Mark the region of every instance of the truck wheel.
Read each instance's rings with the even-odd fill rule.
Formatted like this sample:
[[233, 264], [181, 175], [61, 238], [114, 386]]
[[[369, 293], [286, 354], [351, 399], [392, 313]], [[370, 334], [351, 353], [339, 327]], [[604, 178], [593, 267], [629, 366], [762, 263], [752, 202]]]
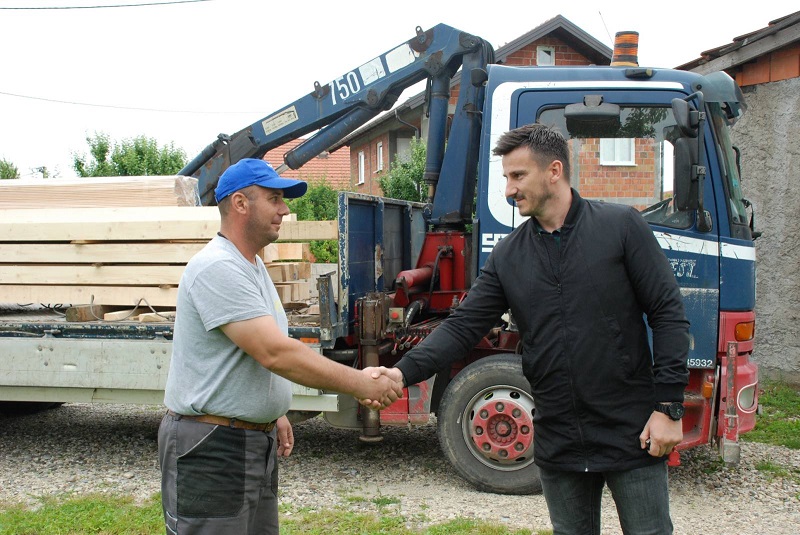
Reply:
[[541, 492], [541, 484], [538, 467], [533, 463], [533, 414], [535, 409], [528, 382], [522, 374], [521, 356], [506, 354], [484, 358], [467, 366], [452, 380], [446, 389], [440, 405], [437, 431], [440, 447], [459, 475], [481, 491], [505, 494], [529, 494]]

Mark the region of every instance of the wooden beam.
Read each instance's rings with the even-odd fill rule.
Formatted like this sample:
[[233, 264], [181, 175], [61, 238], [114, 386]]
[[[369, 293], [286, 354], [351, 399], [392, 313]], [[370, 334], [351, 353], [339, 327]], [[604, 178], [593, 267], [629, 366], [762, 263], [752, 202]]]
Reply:
[[311, 283], [308, 281], [294, 281], [290, 282], [274, 283], [281, 299], [282, 303], [301, 301], [309, 299], [311, 291]]
[[153, 312], [141, 314], [135, 317], [135, 320], [143, 323], [160, 322], [174, 321], [175, 317], [175, 311], [166, 311], [162, 312], [153, 313]]
[[0, 208], [5, 209], [30, 208], [40, 209], [44, 207], [51, 209], [57, 207], [71, 208], [104, 206], [110, 207], [185, 206], [196, 206], [199, 200], [196, 177], [173, 176], [101, 177], [81, 178], [27, 179], [7, 180], [0, 182]]
[[263, 258], [265, 262], [271, 262], [289, 260], [311, 261], [310, 243], [273, 243], [268, 245], [265, 249]]
[[311, 264], [307, 262], [278, 262], [271, 263], [266, 266], [271, 279], [275, 282], [286, 282], [307, 279], [311, 277]]
[[334, 240], [338, 239], [338, 225], [336, 221], [287, 221], [282, 223], [278, 241], [298, 241], [321, 240]]
[[135, 321], [135, 317], [139, 315], [151, 312], [150, 307], [141, 306], [133, 309], [126, 309], [107, 313], [103, 315], [103, 321], [122, 321], [124, 320]]
[[100, 266], [71, 265], [67, 266], [41, 265], [0, 265], [0, 280], [5, 284], [28, 284], [39, 285], [43, 284], [64, 285], [110, 285], [177, 286], [185, 266], [142, 265]]
[[109, 264], [114, 263], [121, 264], [130, 263], [184, 264], [205, 246], [207, 241], [193, 243], [149, 242], [137, 242], [119, 243], [115, 242], [73, 243], [0, 243], [0, 263], [12, 263], [17, 264], [30, 263]]
[[58, 286], [36, 285], [14, 285], [0, 284], [0, 303], [21, 303], [66, 304], [102, 304], [132, 306], [139, 304], [148, 304], [152, 306], [176, 307], [178, 287], [163, 288], [157, 287], [114, 286]]
[[117, 307], [110, 305], [95, 305], [81, 305], [69, 307], [65, 312], [65, 319], [69, 322], [81, 322], [102, 320], [105, 314], [111, 312], [117, 308]]
[[[0, 240], [7, 242], [137, 241], [184, 240], [208, 240], [215, 236], [220, 226], [219, 210], [215, 207], [158, 207], [133, 208], [129, 207], [111, 208], [54, 209], [50, 210], [32, 209], [13, 209], [0, 211]], [[337, 239], [338, 229], [335, 221], [285, 221], [281, 227], [279, 241], [295, 241]]]

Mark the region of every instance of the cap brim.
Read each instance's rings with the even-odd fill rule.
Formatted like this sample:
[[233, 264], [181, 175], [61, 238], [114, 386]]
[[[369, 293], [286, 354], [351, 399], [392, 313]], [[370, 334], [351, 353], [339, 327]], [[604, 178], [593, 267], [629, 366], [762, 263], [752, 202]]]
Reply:
[[274, 189], [279, 189], [283, 191], [285, 198], [297, 198], [303, 196], [306, 192], [308, 186], [306, 182], [290, 179], [280, 178], [278, 179], [273, 179], [269, 181], [269, 185], [264, 185], [264, 187], [268, 187]]

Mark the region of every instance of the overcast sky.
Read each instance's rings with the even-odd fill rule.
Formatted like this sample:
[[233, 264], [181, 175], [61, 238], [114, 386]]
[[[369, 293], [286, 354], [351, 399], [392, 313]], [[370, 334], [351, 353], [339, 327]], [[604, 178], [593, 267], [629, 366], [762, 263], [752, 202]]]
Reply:
[[167, 2], [163, 0], [0, 0], [0, 48], [3, 60], [0, 81], [0, 157], [16, 165], [24, 177], [38, 176], [31, 170], [42, 165], [60, 177], [73, 177], [72, 154], [89, 152], [85, 138], [101, 131], [117, 141], [142, 135], [182, 148], [190, 160], [220, 133], [234, 133], [312, 91], [314, 82], [326, 83], [413, 37], [416, 25], [427, 29], [440, 22], [482, 37], [498, 48], [559, 14], [611, 48], [614, 33], [631, 29], [640, 32], [639, 57], [642, 66], [673, 67], [698, 58], [701, 52], [731, 42], [733, 38], [767, 26], [770, 21], [797, 11], [796, 0], [767, 0], [760, 2], [647, 2], [647, 8], [635, 9], [627, 2], [573, 0], [566, 2], [444, 0], [348, 1], [213, 0], [137, 7], [21, 10], [8, 8], [87, 6]]

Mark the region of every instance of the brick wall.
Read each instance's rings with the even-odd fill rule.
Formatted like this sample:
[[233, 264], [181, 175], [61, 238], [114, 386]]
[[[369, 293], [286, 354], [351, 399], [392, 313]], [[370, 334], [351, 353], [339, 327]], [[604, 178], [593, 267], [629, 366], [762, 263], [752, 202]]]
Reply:
[[[606, 200], [610, 202], [625, 199], [625, 204], [630, 204], [640, 209], [652, 204], [654, 198], [660, 198], [660, 189], [656, 187], [655, 176], [656, 178], [655, 142], [651, 139], [637, 139], [635, 143], [635, 165], [604, 165], [600, 163], [600, 146], [598, 139], [581, 139], [581, 156], [573, 159], [580, 181], [578, 189], [583, 197]], [[636, 202], [636, 198], [641, 198], [641, 203]]]
[[[378, 180], [379, 176], [389, 170], [389, 147], [390, 137], [388, 133], [384, 133], [374, 137], [363, 143], [351, 147], [350, 157], [351, 183], [351, 189], [359, 193], [375, 195], [383, 195]], [[359, 170], [359, 152], [364, 151], [364, 184], [358, 184]], [[378, 155], [378, 143], [382, 144], [381, 150], [383, 155], [383, 170], [378, 169], [379, 160]]]

